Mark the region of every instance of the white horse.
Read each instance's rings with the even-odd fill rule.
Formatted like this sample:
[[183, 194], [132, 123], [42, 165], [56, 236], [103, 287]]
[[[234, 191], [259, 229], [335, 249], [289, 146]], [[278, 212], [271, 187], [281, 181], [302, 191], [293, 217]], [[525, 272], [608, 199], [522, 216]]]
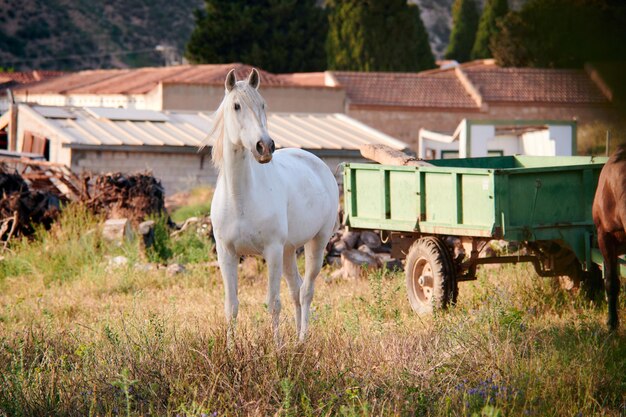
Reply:
[[[239, 304], [237, 291], [238, 281], [237, 272], [240, 255], [262, 255], [266, 261], [269, 274], [267, 304], [271, 316], [274, 338], [279, 344], [280, 284], [281, 276], [285, 277], [295, 308], [296, 330], [300, 341], [304, 340], [308, 327], [315, 280], [322, 267], [324, 247], [336, 228], [338, 204], [338, 186], [332, 173], [325, 163], [311, 153], [298, 149], [282, 149], [275, 152], [275, 145], [268, 133], [264, 101], [258, 91], [260, 76], [254, 68], [246, 81], [237, 81], [233, 69], [227, 74], [225, 96], [217, 111], [211, 135], [216, 137], [212, 158], [214, 165], [220, 170], [211, 208], [211, 213], [218, 258], [225, 289], [225, 314], [229, 324], [228, 339], [231, 344]], [[297, 269], [296, 250], [303, 245], [305, 249], [305, 273], [303, 281]]]

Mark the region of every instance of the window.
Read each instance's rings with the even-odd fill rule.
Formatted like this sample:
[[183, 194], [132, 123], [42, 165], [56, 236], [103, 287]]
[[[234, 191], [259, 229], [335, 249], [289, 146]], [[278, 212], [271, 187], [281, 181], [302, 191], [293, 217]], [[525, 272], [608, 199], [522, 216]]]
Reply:
[[28, 131], [25, 131], [24, 134], [22, 146], [22, 152], [35, 154], [40, 155], [45, 157], [45, 159], [49, 159], [49, 141], [45, 137], [34, 134]]
[[459, 158], [459, 152], [454, 150], [442, 150], [441, 153], [441, 159], [448, 159]]

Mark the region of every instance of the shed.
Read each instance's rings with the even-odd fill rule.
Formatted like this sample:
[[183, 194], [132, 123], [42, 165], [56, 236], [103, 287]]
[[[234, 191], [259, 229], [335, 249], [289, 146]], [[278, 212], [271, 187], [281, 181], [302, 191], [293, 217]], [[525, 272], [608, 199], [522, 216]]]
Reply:
[[576, 121], [536, 120], [479, 120], [463, 119], [452, 136], [420, 128], [419, 134], [418, 157], [426, 159], [435, 159], [514, 155], [557, 156], [570, 156], [576, 153]]
[[[16, 150], [43, 155], [47, 160], [65, 164], [78, 173], [86, 171], [97, 173], [113, 171], [131, 172], [141, 170], [151, 170], [162, 182], [168, 194], [187, 189], [200, 184], [215, 184], [217, 173], [211, 164], [208, 152], [198, 152], [199, 147], [205, 140], [211, 124], [212, 113], [199, 111], [164, 111], [91, 107], [62, 107], [19, 104], [17, 108]], [[408, 145], [341, 113], [268, 113], [268, 124], [269, 132], [278, 147], [293, 147], [305, 149], [322, 158], [336, 175], [341, 178], [337, 168], [341, 162], [363, 161], [358, 149], [362, 144], [384, 144], [399, 150], [407, 149]], [[0, 130], [6, 127], [10, 120], [6, 113], [0, 119]]]

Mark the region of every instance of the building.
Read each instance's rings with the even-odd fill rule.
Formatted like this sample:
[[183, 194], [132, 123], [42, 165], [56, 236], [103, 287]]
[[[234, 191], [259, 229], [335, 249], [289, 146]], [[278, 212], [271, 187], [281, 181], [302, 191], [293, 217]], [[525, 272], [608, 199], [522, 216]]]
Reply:
[[570, 156], [576, 154], [576, 121], [524, 120], [473, 120], [463, 119], [453, 134], [448, 135], [420, 128], [419, 137], [418, 157], [425, 159], [436, 159], [515, 155], [552, 156]]
[[[173, 110], [214, 111], [222, 100], [224, 95], [224, 83], [227, 73], [234, 68], [238, 79], [246, 79], [253, 67], [244, 64], [234, 63], [232, 64], [200, 65], [183, 65], [168, 67], [153, 67], [126, 69], [87, 70], [68, 74], [62, 77], [16, 88], [14, 92], [17, 101], [52, 106], [108, 107], [153, 110]], [[342, 88], [318, 81], [306, 84], [260, 70], [262, 91], [269, 108], [276, 112], [326, 112], [331, 113], [344, 112], [345, 92]]]
[[[0, 117], [0, 129], [14, 130], [16, 139], [14, 150], [41, 155], [47, 160], [64, 164], [77, 173], [86, 172], [98, 173], [115, 171], [130, 172], [149, 170], [161, 180], [168, 194], [191, 188], [200, 184], [215, 184], [217, 174], [210, 161], [209, 152], [199, 152], [199, 148], [207, 139], [212, 113], [199, 111], [165, 111], [95, 107], [67, 107], [18, 104], [13, 124], [10, 112]], [[295, 147], [305, 149], [317, 155], [325, 161], [340, 180], [339, 164], [348, 161], [364, 161], [358, 149], [362, 144], [385, 144], [397, 150], [404, 150], [408, 145], [340, 113], [273, 112], [268, 114], [268, 131], [278, 147]]]
[[[451, 135], [462, 120], [536, 120], [575, 121], [579, 129], [596, 122], [614, 123], [620, 117], [614, 105], [616, 94], [602, 76], [608, 72], [589, 65], [584, 69], [503, 68], [497, 66], [493, 60], [478, 60], [461, 64], [450, 62], [438, 69], [414, 73], [328, 71], [311, 73], [275, 74], [261, 71], [263, 94], [271, 111], [284, 112], [343, 113], [376, 129], [409, 144], [414, 151], [418, 152], [420, 128]], [[58, 106], [87, 106], [182, 111], [214, 111], [223, 97], [225, 76], [234, 67], [240, 79], [248, 76], [252, 66], [237, 63], [213, 65], [183, 65], [171, 67], [82, 71], [16, 88], [15, 95], [18, 101]]]
[[36, 71], [14, 72], [0, 72], [0, 114], [2, 114], [9, 109], [10, 102], [10, 98], [7, 93], [7, 89], [12, 89], [23, 86], [29, 85], [66, 74], [64, 72], [56, 71], [50, 71], [34, 70]]
[[346, 114], [362, 122], [410, 144], [414, 150], [418, 150], [420, 128], [451, 135], [462, 120], [543, 120], [576, 121], [578, 128], [596, 122], [615, 122], [619, 117], [614, 102], [614, 94], [595, 67], [590, 65], [583, 69], [504, 68], [497, 66], [493, 60], [479, 60], [466, 63], [447, 65], [443, 68], [414, 73], [352, 72], [332, 71], [322, 78], [314, 73], [308, 77], [304, 74], [288, 77], [295, 84], [301, 79], [303, 84], [310, 85], [316, 81], [344, 88], [346, 93]]

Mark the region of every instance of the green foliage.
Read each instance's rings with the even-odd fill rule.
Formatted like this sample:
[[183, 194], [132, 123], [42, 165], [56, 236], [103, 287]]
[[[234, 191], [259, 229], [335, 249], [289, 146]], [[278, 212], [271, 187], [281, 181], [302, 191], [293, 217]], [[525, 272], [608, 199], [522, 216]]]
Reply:
[[154, 243], [146, 252], [149, 261], [162, 264], [172, 261], [184, 264], [205, 262], [210, 260], [212, 256], [213, 243], [209, 237], [192, 227], [175, 237], [171, 237], [171, 231], [168, 225], [167, 216], [162, 216], [152, 219], [155, 221], [154, 230]]
[[434, 58], [428, 40], [428, 36], [421, 18], [419, 7], [402, 0], [383, 1], [379, 0], [364, 2], [356, 0], [334, 0], [329, 2], [329, 26], [326, 47], [329, 69], [338, 70], [373, 71], [419, 71], [435, 67]]
[[270, 72], [318, 71], [325, 69], [325, 55], [323, 45], [326, 29], [326, 19], [324, 9], [317, 6], [315, 0], [265, 0], [261, 1], [239, 0], [205, 0], [205, 11], [198, 10], [194, 13], [196, 25], [186, 46], [185, 56], [193, 63], [221, 63], [242, 62], [258, 66]]
[[154, 240], [152, 245], [147, 249], [146, 254], [150, 262], [161, 263], [166, 263], [172, 257], [173, 253], [170, 242], [170, 231], [167, 220], [167, 216], [160, 216], [152, 219], [154, 222]]
[[94, 273], [99, 271], [99, 265], [104, 258], [107, 248], [107, 244], [103, 239], [98, 224], [98, 219], [91, 214], [84, 206], [76, 204], [65, 207], [58, 221], [49, 231], [39, 227], [32, 239], [23, 238], [11, 243], [8, 256], [0, 262], [0, 281], [6, 277], [15, 277], [29, 275], [41, 277], [45, 283], [71, 280], [90, 272]]
[[586, 61], [618, 61], [626, 59], [626, 19], [626, 3], [613, 0], [529, 0], [519, 12], [511, 12], [500, 22], [501, 30], [500, 35], [492, 39], [491, 50], [499, 64], [505, 66], [520, 66], [562, 68], [581, 68]]
[[499, 30], [496, 23], [508, 13], [508, 0], [487, 0], [479, 22], [476, 38], [472, 49], [471, 56], [472, 59], [477, 59], [490, 58], [492, 55], [489, 48], [491, 39], [497, 37]]
[[178, 262], [183, 264], [207, 262], [214, 258], [213, 253], [213, 244], [209, 237], [191, 228], [178, 236], [171, 242], [171, 249], [173, 258]]
[[473, 46], [475, 41], [479, 18], [477, 6], [474, 0], [455, 0], [452, 10], [453, 25], [447, 50], [445, 56], [448, 59], [453, 59], [459, 62], [465, 62], [470, 60]]

